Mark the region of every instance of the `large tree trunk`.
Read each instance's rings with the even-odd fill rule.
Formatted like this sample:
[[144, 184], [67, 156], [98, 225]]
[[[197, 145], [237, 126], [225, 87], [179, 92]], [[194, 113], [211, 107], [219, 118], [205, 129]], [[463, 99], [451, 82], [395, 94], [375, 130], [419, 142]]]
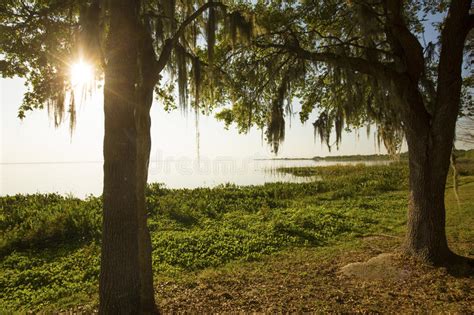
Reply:
[[148, 175], [151, 141], [150, 131], [151, 125], [150, 110], [152, 105], [154, 88], [158, 80], [159, 76], [156, 66], [156, 57], [154, 51], [151, 32], [146, 23], [140, 23], [137, 36], [139, 36], [139, 47], [138, 62], [140, 71], [140, 80], [136, 92], [136, 96], [137, 102], [135, 114], [135, 122], [137, 130], [138, 139], [137, 150], [137, 196], [138, 240], [140, 275], [140, 289], [141, 311], [144, 314], [158, 314], [159, 312], [155, 303], [152, 264], [152, 247], [150, 233], [147, 224], [147, 212], [145, 198]]
[[134, 118], [135, 102], [135, 84], [137, 76], [137, 45], [135, 33], [135, 29], [138, 13], [138, 7], [135, 0], [114, 0], [110, 6], [110, 29], [108, 41], [107, 65], [105, 71], [104, 103], [105, 121], [104, 156], [103, 226], [100, 283], [100, 314], [138, 314], [140, 307], [140, 281], [138, 251], [138, 237], [137, 196], [136, 191], [137, 185], [137, 132]]
[[[409, 154], [409, 173], [410, 197], [408, 210], [407, 229], [405, 248], [407, 253], [425, 261], [435, 264], [444, 264], [450, 262], [455, 256], [450, 250], [447, 243], [445, 227], [446, 221], [445, 196], [445, 189], [454, 137], [455, 125], [459, 100], [453, 99], [450, 105], [452, 109], [447, 112], [441, 112], [439, 106], [433, 114], [428, 112], [418, 88], [408, 79], [399, 83], [398, 88], [398, 94], [403, 96], [407, 102], [403, 107], [404, 124]], [[435, 123], [442, 118], [443, 124]], [[439, 84], [438, 90], [446, 88]], [[440, 119], [440, 113], [443, 115]]]
[[452, 252], [448, 248], [445, 229], [445, 204], [444, 200], [446, 179], [449, 166], [449, 157], [440, 159], [440, 155], [445, 155], [439, 150], [451, 151], [451, 147], [449, 143], [442, 147], [434, 147], [430, 129], [427, 129], [424, 134], [411, 135], [407, 134], [407, 139], [409, 150], [409, 163], [410, 175], [409, 179], [410, 187], [410, 196], [408, 213], [407, 230], [405, 248], [408, 253], [425, 261], [436, 264], [441, 264], [450, 260], [453, 256]]
[[152, 103], [153, 95], [153, 86], [143, 86], [139, 90], [137, 109], [135, 117], [138, 135], [137, 156], [137, 190], [138, 206], [137, 208], [138, 230], [140, 277], [140, 283], [141, 309], [144, 314], [158, 313], [154, 298], [153, 274], [152, 267], [152, 249], [150, 233], [147, 224], [147, 212], [145, 200], [145, 196], [148, 174], [149, 160], [151, 145], [150, 129], [151, 125], [151, 120], [149, 114]]
[[[400, 101], [406, 103], [402, 107], [405, 132], [409, 151], [410, 185], [410, 200], [407, 225], [406, 250], [409, 254], [435, 264], [446, 264], [459, 257], [450, 251], [447, 243], [445, 227], [446, 213], [444, 195], [455, 131], [455, 125], [459, 111], [461, 86], [461, 74], [464, 42], [473, 22], [469, 14], [471, 0], [457, 0], [451, 2], [441, 36], [441, 51], [439, 60], [437, 84], [435, 95], [430, 95], [433, 100], [430, 104], [425, 104], [419, 88], [419, 77], [425, 75], [422, 71], [413, 71], [416, 67], [409, 67], [405, 75], [401, 75], [396, 84]], [[404, 60], [414, 60], [421, 49], [415, 49], [407, 39], [411, 37], [397, 34], [403, 21], [394, 17], [394, 34], [399, 41]], [[398, 0], [393, 0], [391, 6], [401, 8], [402, 2]], [[392, 8], [392, 12], [398, 11]], [[419, 69], [423, 68], [421, 63]]]
[[[106, 113], [106, 137], [104, 141], [105, 148], [108, 144], [110, 149], [104, 152], [105, 165], [104, 170], [108, 167], [110, 156], [119, 152], [114, 158], [121, 158], [121, 166], [127, 168], [127, 177], [109, 179], [109, 173], [105, 172], [104, 189], [104, 197], [114, 185], [121, 185], [119, 190], [110, 191], [108, 199], [104, 199], [104, 232], [111, 238], [127, 231], [127, 241], [116, 245], [122, 247], [112, 249], [103, 258], [103, 269], [101, 273], [101, 305], [102, 313], [113, 313], [117, 310], [123, 309], [125, 313], [158, 314], [158, 309], [155, 303], [152, 264], [152, 248], [150, 235], [147, 225], [147, 212], [145, 199], [151, 143], [150, 130], [151, 125], [150, 112], [152, 104], [154, 87], [159, 78], [151, 34], [146, 23], [141, 22], [138, 13], [140, 1], [122, 0], [112, 5], [111, 16], [111, 30], [109, 35], [110, 55], [106, 73], [105, 109]], [[124, 278], [118, 273], [113, 274], [113, 270], [104, 267], [117, 259], [114, 255], [125, 253], [129, 263], [134, 263], [133, 279]], [[112, 290], [107, 292], [108, 285], [106, 275], [110, 278], [118, 278], [123, 280], [123, 292], [116, 296]], [[107, 303], [106, 299], [127, 299], [127, 295], [133, 295], [133, 302], [122, 301], [121, 303], [130, 303], [129, 307], [125, 307], [119, 303]], [[115, 212], [124, 209], [124, 216], [118, 219]], [[126, 109], [122, 113], [117, 106], [120, 101]], [[128, 231], [124, 228], [125, 222], [131, 222]], [[104, 249], [111, 240], [104, 238]], [[105, 224], [114, 226], [106, 232]], [[114, 123], [108, 129], [107, 120]], [[113, 136], [114, 146], [109, 143]], [[125, 148], [124, 143], [132, 144]], [[120, 121], [115, 117], [120, 114]], [[125, 197], [128, 202], [121, 202]], [[122, 150], [117, 146], [123, 146]]]

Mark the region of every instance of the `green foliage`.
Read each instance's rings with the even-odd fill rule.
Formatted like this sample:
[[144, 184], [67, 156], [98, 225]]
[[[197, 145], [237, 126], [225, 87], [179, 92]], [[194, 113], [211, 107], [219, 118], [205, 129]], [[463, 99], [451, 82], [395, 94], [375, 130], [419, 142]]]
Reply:
[[91, 197], [84, 201], [76, 198], [62, 196], [55, 194], [36, 194], [27, 196], [19, 195], [0, 198], [0, 232], [2, 236], [0, 240], [0, 256], [14, 249], [41, 248], [66, 243], [72, 244], [99, 238], [101, 227], [101, 203], [99, 198]]
[[[315, 181], [307, 183], [272, 183], [259, 186], [247, 186], [223, 185], [215, 188], [181, 189], [168, 189], [159, 184], [149, 184], [146, 198], [153, 249], [154, 272], [161, 277], [178, 277], [201, 270], [221, 266], [231, 262], [243, 262], [257, 260], [266, 255], [297, 247], [327, 246], [378, 233], [401, 234], [406, 223], [408, 168], [406, 162], [393, 162], [388, 165], [366, 166], [362, 165], [283, 169], [279, 171], [305, 176], [314, 176]], [[0, 197], [1, 258], [0, 269], [0, 309], [21, 311], [56, 310], [82, 304], [93, 307], [97, 300], [100, 254], [101, 198], [92, 197], [84, 200], [52, 194], [36, 195]], [[457, 151], [461, 184], [473, 187], [474, 167], [472, 151]], [[447, 212], [457, 220], [468, 220], [472, 204], [468, 202], [461, 204], [462, 216]], [[471, 231], [456, 230], [458, 225], [447, 225], [460, 238], [471, 235]], [[461, 189], [461, 200], [467, 200], [473, 190]]]
[[[320, 246], [379, 231], [400, 231], [404, 223], [404, 210], [406, 202], [407, 165], [397, 163], [386, 166], [344, 166], [314, 169], [311, 174], [323, 177], [316, 181], [307, 183], [273, 183], [260, 186], [241, 187], [233, 185], [225, 185], [214, 188], [182, 189], [167, 189], [158, 184], [149, 185], [146, 197], [153, 248], [154, 271], [163, 276], [174, 276], [210, 267], [215, 267], [234, 261], [250, 261], [295, 246]], [[91, 302], [96, 300], [99, 265], [100, 219], [101, 199], [93, 197], [84, 200], [52, 194], [37, 195], [0, 197], [0, 209], [2, 244], [0, 271], [0, 308], [6, 310], [44, 310]]]
[[0, 3], [0, 46], [1, 62], [0, 73], [2, 77], [8, 77], [19, 76], [26, 79], [28, 89], [24, 96], [23, 103], [20, 107], [18, 117], [24, 118], [28, 110], [47, 107], [54, 119], [56, 125], [62, 122], [68, 111], [73, 127], [75, 112], [74, 97], [66, 97], [71, 88], [68, 76], [70, 71], [69, 67], [79, 54], [77, 44], [73, 39], [79, 37], [79, 12], [87, 5], [87, 1], [68, 0], [64, 1], [22, 1], [7, 0]]
[[90, 302], [97, 291], [100, 257], [100, 248], [94, 242], [86, 245], [64, 245], [43, 249], [38, 249], [15, 251], [3, 257], [0, 266], [0, 309], [4, 311], [37, 310], [50, 311], [83, 303]]
[[408, 169], [406, 163], [401, 163], [393, 162], [389, 165], [383, 165], [367, 166], [363, 164], [343, 166], [339, 165], [324, 167], [310, 167], [280, 168], [278, 171], [299, 176], [314, 176], [324, 182], [328, 180], [333, 185], [330, 190], [337, 190], [334, 188], [347, 188], [355, 194], [365, 190], [368, 193], [373, 190], [381, 192], [395, 190], [402, 188], [407, 188]]
[[[245, 12], [253, 17], [254, 36], [249, 45], [236, 47], [224, 41], [217, 45], [215, 63], [226, 75], [224, 94], [218, 100], [224, 108], [216, 117], [227, 124], [235, 123], [240, 131], [247, 132], [253, 125], [266, 130], [266, 139], [275, 151], [284, 139], [285, 118], [292, 116], [291, 99], [297, 99], [302, 107], [298, 110], [301, 121], [305, 122], [313, 112], [316, 118], [313, 124], [316, 137], [329, 148], [340, 143], [342, 130], [356, 129], [366, 125], [375, 125], [379, 147], [382, 143], [392, 156], [399, 152], [404, 136], [402, 117], [405, 108], [410, 107], [405, 102], [405, 96], [399, 93], [399, 81], [387, 73], [406, 74], [414, 56], [405, 57], [396, 39], [398, 31], [390, 29], [399, 23], [406, 26], [407, 36], [414, 40], [410, 44], [417, 55], [421, 72], [418, 91], [428, 114], [432, 115], [436, 108], [437, 73], [441, 44], [436, 42], [420, 43], [416, 38], [424, 38], [425, 27], [430, 21], [443, 18], [453, 1], [398, 1], [392, 3], [393, 9], [387, 1], [358, 0], [360, 1], [248, 1]], [[465, 79], [461, 105], [465, 115], [472, 106], [472, 80]], [[393, 8], [400, 9], [400, 21], [394, 24], [388, 12], [397, 11]], [[466, 51], [469, 55], [472, 51], [472, 36], [468, 36]], [[431, 23], [437, 31], [442, 29], [444, 23], [437, 21]], [[283, 95], [290, 110], [282, 112]], [[336, 138], [331, 139], [334, 130]]]
[[[79, 1], [75, 0], [64, 0], [25, 1], [7, 0], [0, 3], [0, 76], [5, 77], [18, 76], [24, 78], [28, 89], [24, 96], [23, 103], [19, 109], [18, 116], [23, 119], [30, 110], [47, 108], [57, 126], [67, 118], [70, 120], [71, 132], [74, 127], [76, 117], [74, 91], [70, 76], [70, 66], [79, 60], [94, 65], [96, 79], [101, 78], [107, 64], [106, 60], [109, 50], [115, 49], [107, 44], [110, 26], [110, 9], [113, 2], [96, 0]], [[183, 109], [187, 109], [191, 94], [196, 113], [201, 102], [206, 109], [214, 104], [215, 88], [214, 83], [220, 82], [222, 74], [213, 67], [214, 46], [218, 40], [229, 42], [231, 37], [236, 44], [242, 41], [248, 42], [252, 34], [252, 24], [251, 17], [235, 9], [244, 9], [244, 6], [227, 6], [220, 2], [161, 0], [157, 1], [139, 1], [139, 20], [134, 31], [136, 36], [141, 38], [151, 45], [145, 49], [140, 45], [141, 51], [135, 65], [137, 69], [143, 66], [152, 71], [151, 77], [162, 77], [162, 68], [168, 70], [168, 80], [159, 83], [156, 87], [157, 97], [162, 100], [167, 110], [176, 107], [173, 94], [177, 91], [179, 104]], [[138, 71], [142, 77], [132, 78], [138, 86], [146, 79], [142, 71]], [[216, 37], [218, 30], [227, 30], [229, 35], [224, 37]]]
[[361, 162], [380, 161], [408, 160], [408, 152], [403, 152], [405, 153], [401, 153], [394, 158], [394, 156], [381, 154], [369, 155], [351, 155], [331, 156], [321, 157], [317, 156], [312, 159], [319, 161], [359, 161]]

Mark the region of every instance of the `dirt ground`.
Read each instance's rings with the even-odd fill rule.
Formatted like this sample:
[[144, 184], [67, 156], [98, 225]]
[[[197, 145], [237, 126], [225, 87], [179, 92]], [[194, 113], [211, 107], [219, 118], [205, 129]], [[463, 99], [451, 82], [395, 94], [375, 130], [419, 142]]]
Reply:
[[[163, 313], [187, 312], [194, 313], [243, 313], [331, 312], [391, 313], [449, 313], [474, 314], [474, 273], [472, 268], [462, 268], [448, 271], [444, 268], [435, 268], [408, 260], [398, 253], [399, 239], [383, 236], [375, 236], [362, 239], [355, 247], [305, 248], [279, 254], [258, 262], [231, 265], [224, 268], [205, 271], [195, 274], [194, 279], [177, 282], [161, 282], [157, 288], [157, 300]], [[356, 262], [368, 262], [363, 265]]]
[[[378, 235], [364, 238], [356, 242], [316, 248], [301, 248], [274, 255], [257, 262], [245, 263], [233, 263], [221, 268], [204, 270], [172, 281], [157, 278], [156, 299], [163, 314], [180, 313], [221, 314], [248, 313], [252, 314], [273, 313], [361, 313], [414, 314], [425, 313], [474, 314], [474, 268], [466, 266], [457, 266], [451, 269], [427, 266], [401, 255], [399, 248], [401, 238], [385, 235]], [[97, 313], [96, 306], [88, 305], [61, 312], [57, 314], [86, 314]], [[472, 244], [461, 243], [457, 244], [455, 251], [466, 253], [465, 249], [472, 248]]]

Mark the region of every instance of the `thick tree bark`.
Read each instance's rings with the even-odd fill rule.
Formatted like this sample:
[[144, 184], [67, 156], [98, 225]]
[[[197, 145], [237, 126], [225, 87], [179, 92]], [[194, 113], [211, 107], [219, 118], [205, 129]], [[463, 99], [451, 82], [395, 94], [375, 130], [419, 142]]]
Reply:
[[154, 296], [152, 261], [152, 249], [150, 233], [147, 224], [147, 212], [145, 200], [145, 196], [148, 174], [149, 160], [151, 145], [150, 129], [151, 125], [151, 120], [149, 114], [152, 103], [153, 95], [153, 86], [143, 86], [139, 89], [137, 109], [135, 113], [135, 118], [138, 136], [137, 155], [137, 199], [138, 239], [140, 274], [140, 285], [141, 307], [142, 313], [147, 314], [159, 313], [155, 303]]
[[436, 142], [435, 137], [440, 131], [433, 128], [432, 123], [433, 117], [427, 110], [422, 96], [417, 86], [413, 82], [409, 75], [402, 75], [397, 82], [396, 92], [402, 111], [403, 123], [408, 146], [409, 160], [409, 177], [410, 195], [407, 218], [407, 228], [405, 244], [405, 253], [431, 263], [440, 264], [454, 256], [448, 247], [445, 230], [445, 207], [444, 198], [445, 186], [449, 165], [449, 156], [452, 146], [454, 133], [447, 132], [452, 137], [444, 137], [444, 142]]
[[432, 104], [425, 104], [418, 85], [420, 78], [425, 75], [422, 61], [418, 61], [418, 65], [410, 65], [409, 60], [419, 60], [420, 45], [413, 44], [414, 40], [409, 34], [400, 12], [402, 0], [388, 0], [388, 6], [393, 37], [391, 43], [407, 66], [407, 71], [396, 77], [396, 93], [402, 106], [405, 132], [409, 151], [410, 185], [410, 196], [405, 247], [407, 253], [434, 264], [447, 264], [457, 257], [448, 247], [445, 228], [446, 215], [445, 202], [445, 188], [454, 138], [456, 121], [459, 110], [461, 85], [461, 73], [464, 42], [469, 30], [469, 11], [472, 0], [456, 0], [451, 3], [441, 36], [441, 52], [439, 62], [436, 95], [431, 95]]
[[411, 134], [407, 133], [407, 141], [409, 149], [410, 189], [410, 196], [408, 214], [407, 229], [405, 247], [407, 253], [428, 262], [436, 264], [442, 264], [447, 262], [453, 257], [453, 253], [449, 250], [446, 237], [445, 226], [445, 204], [444, 200], [446, 179], [449, 166], [449, 159], [445, 160], [439, 160], [438, 156], [441, 150], [451, 150], [449, 143], [442, 147], [433, 146], [431, 131], [429, 128], [422, 134]]
[[141, 310], [142, 314], [156, 314], [160, 313], [155, 303], [152, 264], [152, 247], [150, 233], [147, 224], [147, 213], [145, 196], [148, 176], [149, 161], [151, 146], [151, 140], [150, 131], [151, 125], [150, 110], [152, 105], [154, 88], [158, 80], [159, 76], [156, 64], [157, 63], [151, 35], [151, 31], [147, 28], [146, 23], [140, 23], [138, 27], [139, 46], [138, 63], [140, 78], [136, 91], [136, 101], [135, 122], [137, 130], [138, 139], [137, 148], [137, 195], [138, 239], [140, 274], [140, 290]]
[[182, 23], [173, 38], [167, 40], [157, 61], [150, 31], [147, 24], [140, 21], [139, 15], [140, 1], [128, 0], [118, 0], [111, 3], [111, 22], [108, 43], [108, 60], [106, 68], [105, 103], [106, 124], [104, 146], [104, 225], [100, 285], [100, 313], [155, 314], [159, 313], [154, 297], [152, 262], [152, 247], [150, 235], [147, 225], [147, 213], [145, 199], [151, 142], [150, 131], [151, 124], [150, 109], [152, 105], [154, 88], [178, 38], [184, 31], [185, 27], [205, 10], [218, 3], [207, 3], [197, 10]]
[[208, 8], [223, 5], [219, 3], [208, 2], [195, 11], [195, 12], [185, 19], [171, 39], [168, 39], [163, 46], [159, 58], [156, 58], [151, 32], [148, 23], [137, 23], [137, 37], [139, 38], [138, 59], [138, 65], [140, 76], [137, 86], [136, 93], [136, 102], [135, 120], [137, 131], [138, 140], [137, 147], [137, 185], [136, 189], [137, 197], [138, 239], [139, 262], [140, 268], [140, 294], [141, 312], [144, 314], [154, 314], [159, 312], [154, 299], [152, 260], [152, 247], [150, 233], [147, 224], [147, 212], [145, 200], [145, 195], [147, 182], [151, 144], [150, 128], [151, 128], [150, 110], [152, 105], [154, 88], [160, 77], [160, 73], [168, 62], [172, 51], [178, 39], [183, 33], [186, 27]]
[[103, 226], [100, 283], [100, 314], [138, 314], [140, 307], [140, 281], [138, 251], [138, 237], [137, 196], [136, 192], [137, 182], [137, 132], [134, 118], [135, 104], [135, 84], [137, 76], [137, 44], [135, 33], [135, 27], [138, 14], [138, 7], [135, 0], [116, 0], [111, 3], [110, 14], [110, 29], [108, 41], [107, 65], [105, 71], [104, 103], [105, 121], [104, 154]]

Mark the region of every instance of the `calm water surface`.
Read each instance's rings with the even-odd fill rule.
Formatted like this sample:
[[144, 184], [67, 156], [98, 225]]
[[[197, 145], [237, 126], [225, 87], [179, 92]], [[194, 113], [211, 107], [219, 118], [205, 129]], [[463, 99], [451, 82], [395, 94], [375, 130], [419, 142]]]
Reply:
[[[298, 177], [288, 174], [284, 174], [274, 171], [280, 167], [323, 166], [341, 164], [357, 164], [362, 162], [347, 162], [339, 161], [335, 162], [306, 160], [263, 160], [220, 158], [214, 159], [203, 159], [199, 161], [191, 159], [176, 159], [151, 161], [149, 171], [149, 182], [156, 182], [163, 183], [170, 188], [182, 188], [211, 187], [222, 184], [229, 183], [240, 185], [257, 185], [269, 182], [305, 182], [315, 179], [310, 177]], [[83, 162], [81, 163], [17, 164], [6, 164], [0, 165], [0, 195], [6, 195], [34, 193], [51, 193], [70, 194], [82, 198], [90, 194], [97, 195], [102, 194], [103, 162]], [[370, 161], [365, 164], [383, 164], [387, 161]]]

